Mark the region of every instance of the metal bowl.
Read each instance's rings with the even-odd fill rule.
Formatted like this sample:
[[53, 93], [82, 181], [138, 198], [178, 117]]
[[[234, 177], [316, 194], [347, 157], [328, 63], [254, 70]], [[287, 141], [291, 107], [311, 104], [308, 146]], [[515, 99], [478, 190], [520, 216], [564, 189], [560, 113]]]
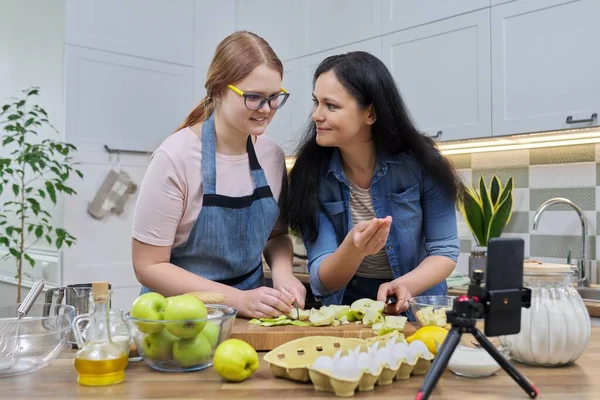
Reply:
[[62, 350], [71, 331], [71, 323], [76, 313], [75, 307], [69, 305], [37, 304], [33, 305], [27, 316], [17, 320], [16, 315], [18, 304], [0, 306], [0, 377], [10, 376], [32, 372], [44, 367], [54, 359]]

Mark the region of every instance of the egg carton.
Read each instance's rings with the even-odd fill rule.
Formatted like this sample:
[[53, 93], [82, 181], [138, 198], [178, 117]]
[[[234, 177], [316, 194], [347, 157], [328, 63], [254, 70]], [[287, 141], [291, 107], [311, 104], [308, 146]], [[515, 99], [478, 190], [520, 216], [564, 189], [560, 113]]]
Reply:
[[396, 380], [405, 380], [409, 379], [411, 375], [423, 375], [427, 373], [431, 364], [431, 360], [420, 359], [414, 364], [400, 362], [395, 368], [381, 367], [375, 375], [368, 372], [363, 372], [358, 379], [352, 380], [345, 379], [329, 374], [309, 368], [309, 377], [317, 391], [332, 392], [341, 397], [351, 397], [355, 394], [356, 390], [363, 392], [374, 390], [375, 385], [381, 386], [390, 385]]
[[[301, 382], [312, 382], [316, 391], [332, 392], [341, 397], [353, 396], [357, 389], [362, 392], [373, 390], [376, 385], [382, 386], [391, 384], [395, 380], [407, 380], [413, 375], [425, 375], [430, 368], [433, 355], [422, 342], [409, 346], [401, 333], [395, 331], [385, 335], [372, 337], [364, 340], [360, 339], [325, 336], [314, 336], [297, 339], [286, 343], [272, 350], [264, 356], [264, 360], [268, 363], [271, 371], [275, 376]], [[404, 357], [400, 356], [394, 365], [382, 364], [375, 370], [363, 370], [356, 379], [349, 379], [338, 375], [334, 372], [312, 367], [316, 360], [322, 356], [339, 358], [344, 355], [373, 352], [382, 348], [389, 347], [389, 352], [396, 343], [402, 343], [406, 347], [420, 346], [421, 350]]]
[[374, 390], [376, 385], [381, 386], [390, 385], [396, 380], [407, 380], [413, 375], [422, 375], [426, 374], [430, 367], [434, 356], [426, 348], [424, 344], [422, 344], [426, 352], [419, 353], [419, 356], [403, 357], [396, 361], [395, 365], [384, 364], [380, 365], [376, 371], [370, 370], [362, 370], [357, 377], [353, 379], [337, 375], [334, 371], [330, 370], [318, 369], [313, 366], [308, 367], [309, 377], [317, 391], [331, 392], [335, 393], [338, 397], [350, 397], [354, 395], [357, 390], [361, 392]]
[[320, 356], [332, 356], [340, 350], [345, 351], [364, 345], [365, 341], [363, 339], [349, 338], [344, 338], [329, 336], [310, 336], [290, 341], [281, 345], [267, 353], [263, 358], [268, 364], [271, 371], [275, 376], [301, 382], [310, 382], [308, 367]]

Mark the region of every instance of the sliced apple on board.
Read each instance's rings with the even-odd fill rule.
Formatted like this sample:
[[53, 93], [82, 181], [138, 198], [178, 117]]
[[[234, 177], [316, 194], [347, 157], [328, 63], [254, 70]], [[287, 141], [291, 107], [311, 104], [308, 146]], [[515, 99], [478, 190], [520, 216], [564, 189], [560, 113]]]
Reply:
[[316, 310], [310, 314], [309, 321], [315, 326], [324, 326], [332, 324], [335, 320], [336, 313], [335, 315], [335, 310], [329, 307], [322, 307], [318, 310]]
[[368, 308], [366, 311], [362, 320], [363, 325], [367, 326], [371, 326], [376, 323], [383, 321], [384, 319], [383, 315], [378, 311], [376, 309], [372, 309]]
[[309, 319], [310, 314], [309, 310], [304, 310], [293, 308], [291, 312], [287, 314], [287, 317], [291, 319], [296, 320], [305, 321]]
[[318, 309], [313, 308], [309, 310], [297, 310], [294, 308], [289, 314], [275, 318], [268, 318], [254, 319], [248, 322], [266, 327], [271, 326], [291, 325], [304, 326], [335, 326], [348, 324], [352, 322], [367, 326], [372, 326], [373, 330], [379, 335], [383, 335], [392, 332], [402, 332], [407, 321], [406, 317], [392, 316], [384, 316], [383, 311], [385, 307], [385, 303], [366, 298], [353, 302], [351, 306], [343, 305], [336, 305], [324, 306]]
[[373, 324], [372, 327], [373, 331], [377, 333], [378, 336], [384, 335], [390, 333], [394, 331], [402, 332], [404, 330], [407, 320], [407, 318], [403, 316], [385, 316], [385, 318], [381, 321]]

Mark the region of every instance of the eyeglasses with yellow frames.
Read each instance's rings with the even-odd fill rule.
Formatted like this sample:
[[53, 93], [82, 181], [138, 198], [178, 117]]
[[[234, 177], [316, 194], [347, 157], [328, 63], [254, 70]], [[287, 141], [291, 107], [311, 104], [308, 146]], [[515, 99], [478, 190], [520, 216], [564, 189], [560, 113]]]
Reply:
[[247, 109], [252, 110], [258, 110], [262, 108], [264, 104], [268, 102], [270, 109], [278, 109], [282, 107], [286, 102], [290, 95], [291, 94], [281, 87], [281, 92], [268, 97], [266, 97], [260, 94], [252, 93], [246, 93], [236, 87], [232, 85], [227, 85], [227, 87], [236, 93], [244, 98], [244, 103]]

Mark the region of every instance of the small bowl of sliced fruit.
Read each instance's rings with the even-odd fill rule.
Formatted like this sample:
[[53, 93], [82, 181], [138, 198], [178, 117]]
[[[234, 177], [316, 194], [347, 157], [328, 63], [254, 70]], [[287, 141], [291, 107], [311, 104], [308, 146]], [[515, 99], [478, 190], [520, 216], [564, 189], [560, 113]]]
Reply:
[[448, 329], [451, 328], [447, 322], [446, 312], [452, 309], [455, 296], [436, 295], [432, 296], [416, 296], [409, 300], [410, 309], [421, 327], [428, 326], [436, 326]]

